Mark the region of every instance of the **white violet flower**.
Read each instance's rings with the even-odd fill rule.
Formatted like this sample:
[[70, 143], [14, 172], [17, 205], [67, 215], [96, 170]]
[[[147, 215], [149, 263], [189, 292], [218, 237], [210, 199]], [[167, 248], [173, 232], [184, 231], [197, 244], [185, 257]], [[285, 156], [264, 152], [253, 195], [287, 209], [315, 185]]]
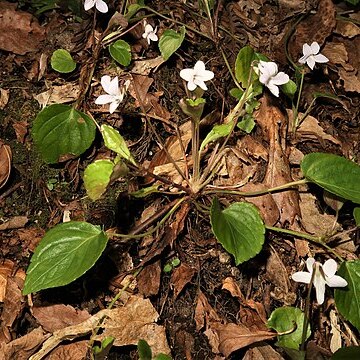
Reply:
[[128, 79], [120, 90], [119, 86], [118, 77], [116, 76], [112, 81], [110, 76], [106, 75], [101, 77], [101, 84], [103, 88], [107, 95], [101, 95], [95, 100], [95, 104], [100, 105], [106, 104], [110, 103], [109, 112], [112, 114], [117, 108], [122, 101], [130, 83]]
[[102, 13], [107, 13], [108, 11], [108, 7], [104, 0], [85, 0], [84, 4], [84, 8], [86, 12], [87, 11], [93, 7], [95, 6], [97, 10], [101, 12]]
[[285, 84], [289, 81], [289, 76], [283, 72], [278, 72], [278, 65], [274, 62], [268, 62], [260, 60], [258, 65], [258, 69], [260, 73], [259, 81], [267, 87], [271, 92], [271, 93], [277, 97], [279, 96], [279, 90], [278, 86]]
[[214, 75], [213, 71], [205, 70], [205, 65], [203, 61], [197, 61], [193, 69], [192, 68], [184, 69], [180, 71], [180, 77], [189, 83], [187, 83], [187, 88], [191, 91], [195, 90], [198, 85], [202, 90], [207, 90], [207, 85], [206, 87], [205, 81], [209, 81], [209, 80], [213, 79]]
[[157, 29], [157, 27], [156, 26], [154, 30], [150, 24], [147, 24], [145, 21], [145, 30], [142, 36], [145, 40], [146, 38], [149, 45], [150, 43], [150, 41], [158, 41], [158, 36], [156, 35]]
[[300, 63], [305, 64], [305, 63], [309, 66], [312, 71], [314, 67], [316, 63], [316, 62], [321, 63], [325, 63], [329, 61], [329, 59], [323, 55], [319, 53], [320, 49], [320, 45], [316, 42], [314, 42], [310, 45], [309, 46], [306, 42], [303, 46], [303, 55], [299, 60]]
[[347, 286], [347, 281], [341, 277], [335, 274], [337, 270], [337, 264], [335, 260], [331, 259], [327, 260], [323, 265], [318, 262], [316, 262], [314, 258], [308, 258], [306, 261], [306, 265], [308, 272], [297, 272], [292, 275], [292, 279], [297, 282], [300, 282], [308, 284], [310, 283], [314, 270], [315, 272], [313, 282], [316, 292], [316, 296], [318, 304], [322, 304], [324, 302], [325, 286], [326, 284], [330, 287], [343, 287]]

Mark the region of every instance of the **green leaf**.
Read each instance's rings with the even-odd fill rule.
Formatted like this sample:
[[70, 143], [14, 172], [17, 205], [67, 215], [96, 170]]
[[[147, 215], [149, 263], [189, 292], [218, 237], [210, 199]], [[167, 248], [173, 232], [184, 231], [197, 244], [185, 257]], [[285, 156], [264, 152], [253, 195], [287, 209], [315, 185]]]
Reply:
[[186, 99], [186, 103], [187, 102], [189, 106], [193, 107], [197, 107], [198, 106], [206, 103], [206, 100], [203, 98], [197, 98], [195, 99]]
[[239, 100], [241, 99], [244, 93], [244, 91], [238, 88], [233, 88], [229, 91], [230, 95]]
[[159, 43], [159, 49], [164, 60], [168, 60], [173, 53], [180, 47], [185, 37], [186, 30], [184, 25], [180, 29], [180, 33], [177, 32], [171, 29], [165, 30], [160, 38]]
[[159, 185], [154, 185], [144, 188], [142, 188], [134, 192], [131, 192], [130, 195], [136, 198], [143, 198], [149, 195], [154, 193], [158, 193], [159, 191], [158, 192]]
[[109, 51], [112, 58], [120, 64], [124, 66], [128, 66], [130, 64], [131, 60], [131, 48], [129, 44], [126, 41], [122, 40], [117, 40], [117, 41], [110, 45], [109, 47]]
[[152, 360], [152, 353], [151, 349], [149, 345], [145, 340], [141, 339], [140, 339], [137, 344], [137, 348], [139, 356], [139, 360]]
[[157, 355], [154, 359], [155, 360], [172, 360], [172, 358], [168, 355], [161, 353]]
[[127, 13], [126, 11], [125, 17], [128, 21], [129, 20], [140, 10], [144, 7], [138, 4], [130, 4], [127, 8]]
[[169, 263], [165, 265], [163, 269], [164, 273], [168, 273], [172, 271], [173, 267], [170, 263]]
[[231, 204], [228, 208], [221, 210], [219, 201], [215, 198], [213, 201], [210, 214], [212, 229], [217, 239], [228, 252], [234, 256], [236, 265], [244, 262], [255, 256], [261, 251], [265, 238], [265, 228], [257, 208], [252, 204], [244, 202], [239, 202]]
[[286, 84], [281, 85], [281, 87], [280, 87], [283, 93], [291, 99], [293, 99], [295, 94], [297, 90], [297, 86], [295, 82], [290, 79]]
[[356, 207], [355, 209], [354, 207], [353, 214], [355, 221], [357, 227], [360, 227], [360, 207]]
[[215, 125], [211, 131], [208, 134], [203, 141], [200, 147], [200, 151], [202, 151], [208, 143], [215, 141], [220, 138], [228, 135], [233, 127], [233, 122], [230, 122], [225, 124]]
[[360, 331], [360, 260], [356, 260], [354, 261], [347, 261], [342, 263], [337, 273], [340, 276], [344, 278], [348, 282], [348, 286], [344, 288], [339, 288], [335, 289], [335, 299], [336, 305], [340, 313], [349, 321]]
[[171, 263], [172, 266], [175, 267], [179, 266], [181, 262], [179, 258], [176, 258], [172, 260]]
[[[290, 333], [285, 335], [278, 335], [278, 340], [277, 345], [283, 347], [298, 350], [300, 345], [302, 341], [302, 336], [304, 320], [304, 314], [299, 308], [291, 307], [280, 307], [273, 311], [268, 320], [267, 326], [274, 329], [279, 333], [287, 332], [293, 329], [295, 330]], [[311, 334], [310, 325], [307, 329], [306, 339], [308, 339]]]
[[55, 163], [66, 160], [70, 158], [78, 156], [87, 150], [91, 145], [95, 137], [96, 126], [90, 117], [68, 105], [54, 104], [45, 108], [39, 113], [34, 121], [32, 131], [32, 135], [36, 146], [40, 152], [44, 160], [48, 163]]
[[360, 346], [349, 346], [351, 347], [346, 347], [338, 349], [333, 355], [331, 358], [331, 360], [356, 360], [360, 359]]
[[76, 69], [76, 63], [73, 59], [71, 55], [67, 50], [63, 49], [59, 49], [55, 51], [54, 51], [51, 58], [51, 67], [55, 70], [61, 73], [69, 73]]
[[244, 46], [239, 52], [236, 59], [235, 66], [235, 76], [237, 81], [241, 84], [243, 88], [247, 88], [249, 84], [248, 81], [252, 63], [256, 58], [254, 50], [249, 46]]
[[47, 232], [37, 247], [31, 259], [30, 265], [27, 271], [23, 293], [25, 295], [41, 290], [66, 285], [70, 283], [81, 276], [95, 264], [105, 248], [108, 240], [106, 233], [101, 230], [99, 226], [95, 226], [89, 223], [72, 221], [60, 224], [56, 226]]
[[105, 192], [107, 187], [110, 182], [111, 176], [113, 172], [115, 164], [110, 160], [102, 159], [104, 160], [97, 160], [87, 166], [84, 172], [84, 182], [85, 188], [90, 199], [94, 201], [100, 198], [103, 193]]
[[237, 125], [238, 128], [244, 131], [248, 134], [253, 130], [256, 124], [254, 120], [252, 115], [248, 114], [243, 117], [243, 118]]
[[107, 336], [101, 341], [101, 345], [99, 346], [94, 346], [93, 348], [94, 360], [101, 359], [106, 359], [106, 357], [110, 351], [111, 348], [115, 340], [115, 338], [111, 336]]
[[118, 154], [123, 158], [136, 165], [136, 163], [130, 152], [130, 151], [127, 146], [126, 142], [119, 132], [111, 126], [103, 124], [100, 129], [103, 137], [104, 138], [105, 146]]
[[360, 203], [360, 166], [353, 162], [343, 157], [332, 154], [320, 153], [312, 153], [305, 156], [301, 164], [301, 169], [306, 179], [312, 181], [326, 190], [345, 199], [350, 200], [356, 203]]

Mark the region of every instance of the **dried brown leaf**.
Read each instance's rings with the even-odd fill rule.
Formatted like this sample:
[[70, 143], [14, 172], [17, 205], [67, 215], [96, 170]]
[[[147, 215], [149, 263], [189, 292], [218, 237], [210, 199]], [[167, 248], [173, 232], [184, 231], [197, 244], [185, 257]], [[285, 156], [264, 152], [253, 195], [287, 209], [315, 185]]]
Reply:
[[170, 280], [174, 290], [174, 299], [176, 299], [179, 294], [188, 283], [189, 283], [196, 272], [195, 268], [191, 267], [184, 263], [181, 263], [180, 266], [174, 269]]
[[135, 60], [134, 65], [131, 71], [134, 74], [144, 75], [145, 76], [150, 74], [151, 70], [155, 69], [156, 70], [159, 66], [165, 62], [165, 61], [162, 56], [158, 56], [157, 58], [144, 60], [136, 61]]
[[228, 324], [212, 323], [211, 328], [215, 333], [219, 340], [219, 351], [227, 357], [231, 356], [231, 353], [235, 351], [243, 348], [257, 342], [272, 339], [278, 335], [274, 332], [268, 331], [252, 331], [243, 325], [237, 325], [232, 323]]
[[[276, 187], [292, 181], [289, 162], [287, 157], [286, 140], [287, 127], [288, 125], [286, 116], [282, 113], [278, 107], [270, 104], [270, 99], [266, 96], [262, 98], [260, 108], [255, 114], [256, 119], [262, 130], [264, 137], [267, 137], [269, 142], [269, 160], [264, 180], [264, 184], [270, 187]], [[298, 230], [295, 220], [300, 217], [300, 212], [298, 196], [296, 191], [290, 190], [272, 194], [274, 200], [280, 212], [280, 219], [279, 221], [281, 225], [288, 224], [296, 230]]]
[[7, 344], [3, 343], [0, 343], [0, 360], [28, 360], [32, 354], [34, 354], [37, 349], [41, 343], [45, 340], [47, 336], [41, 327], [38, 327], [26, 335], [14, 340]]
[[44, 360], [63, 360], [67, 359], [76, 360], [85, 360], [89, 349], [89, 346], [88, 341], [84, 340], [64, 345], [61, 345], [57, 348], [52, 351]]
[[292, 58], [296, 63], [302, 54], [302, 47], [304, 43], [310, 44], [314, 41], [318, 42], [321, 47], [327, 37], [331, 35], [336, 25], [336, 12], [334, 3], [330, 0], [319, 0], [317, 10], [315, 14], [309, 15], [297, 25], [295, 32], [289, 43], [289, 50]]
[[33, 315], [41, 326], [48, 332], [53, 332], [71, 325], [75, 325], [80, 323], [88, 319], [91, 315], [85, 310], [79, 310], [69, 305], [59, 304], [54, 305], [38, 307], [33, 307], [32, 310]]
[[4, 89], [0, 88], [0, 109], [4, 109], [8, 102], [9, 98], [9, 90]]
[[358, 26], [354, 23], [350, 21], [338, 20], [336, 26], [336, 30], [335, 28], [334, 32], [341, 35], [345, 37], [352, 38], [358, 35], [360, 35], [360, 27]]
[[148, 342], [155, 357], [158, 353], [170, 354], [170, 350], [168, 346], [164, 327], [160, 326], [155, 323], [159, 316], [149, 300], [132, 295], [124, 306], [107, 312], [107, 316], [102, 325], [104, 329], [103, 333], [95, 337], [95, 340], [102, 341], [105, 337], [110, 336], [115, 337], [114, 346], [136, 345], [139, 339], [143, 339]]
[[75, 101], [78, 97], [80, 90], [80, 86], [76, 83], [69, 82], [63, 85], [51, 86], [49, 90], [46, 91], [34, 96], [35, 100], [37, 100], [39, 104], [42, 108], [49, 105], [54, 104], [60, 104], [67, 103]]
[[28, 131], [28, 125], [29, 125], [27, 120], [21, 120], [13, 123], [13, 127], [15, 131], [16, 137], [18, 142], [24, 144], [26, 135], [27, 135]]
[[6, 145], [0, 140], [0, 189], [5, 185], [9, 178], [11, 170], [12, 152], [10, 146]]
[[205, 325], [205, 323], [208, 328], [208, 324], [213, 321], [220, 321], [220, 318], [216, 312], [209, 303], [205, 295], [200, 291], [199, 290], [197, 301], [197, 305], [196, 305], [194, 318], [196, 325], [196, 330], [198, 331], [202, 329]]
[[1, 11], [0, 16], [0, 48], [3, 50], [12, 52], [21, 55], [38, 50], [41, 42], [45, 37], [45, 28], [40, 26], [36, 18], [29, 13], [22, 11], [16, 11], [16, 4], [12, 4], [5, 1], [0, 1], [0, 7]]
[[0, 224], [0, 231], [8, 230], [13, 229], [23, 228], [25, 226], [28, 221], [28, 220], [27, 216], [14, 216], [14, 217], [10, 219], [2, 224]]
[[247, 350], [245, 355], [242, 360], [284, 360], [284, 358], [269, 345], [261, 342], [257, 344], [252, 346]]
[[137, 282], [139, 293], [145, 297], [148, 297], [152, 295], [157, 295], [160, 287], [161, 273], [161, 264], [160, 260], [156, 261], [156, 262], [148, 264], [144, 268], [140, 273], [137, 278]]

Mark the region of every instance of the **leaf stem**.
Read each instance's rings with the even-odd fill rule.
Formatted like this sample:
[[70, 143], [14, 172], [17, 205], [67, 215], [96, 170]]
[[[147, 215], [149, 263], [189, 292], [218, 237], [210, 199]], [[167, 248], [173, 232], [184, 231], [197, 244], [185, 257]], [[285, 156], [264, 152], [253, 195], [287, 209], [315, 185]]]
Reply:
[[233, 190], [227, 190], [215, 189], [211, 190], [211, 189], [204, 191], [204, 194], [219, 193], [226, 194], [239, 195], [245, 197], [257, 196], [279, 191], [288, 189], [292, 190], [291, 189], [297, 186], [305, 184], [309, 182], [306, 178], [301, 180], [291, 182], [275, 187], [263, 190], [256, 191], [250, 192], [245, 192]]
[[302, 238], [310, 241], [311, 242], [315, 243], [323, 247], [333, 254], [334, 256], [342, 262], [343, 258], [339, 255], [328, 245], [324, 242], [324, 237], [319, 236], [315, 236], [301, 232], [294, 231], [289, 229], [285, 229], [271, 226], [265, 225], [265, 228], [270, 231], [274, 231], [279, 233], [283, 233], [296, 237]]

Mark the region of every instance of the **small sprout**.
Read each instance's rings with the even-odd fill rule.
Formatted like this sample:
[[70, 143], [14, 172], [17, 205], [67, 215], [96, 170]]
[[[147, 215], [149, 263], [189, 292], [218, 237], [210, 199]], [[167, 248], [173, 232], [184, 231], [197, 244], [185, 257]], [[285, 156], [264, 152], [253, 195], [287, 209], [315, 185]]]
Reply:
[[335, 260], [331, 259], [327, 260], [323, 265], [318, 262], [316, 262], [314, 258], [308, 258], [306, 261], [306, 265], [308, 272], [297, 272], [292, 275], [292, 278], [294, 281], [309, 284], [313, 275], [314, 270], [315, 272], [313, 279], [313, 283], [316, 291], [316, 296], [318, 304], [322, 304], [324, 301], [325, 289], [325, 285], [328, 285], [330, 287], [343, 287], [347, 286], [347, 281], [341, 277], [335, 274], [337, 270], [337, 264]]
[[188, 82], [187, 87], [190, 91], [194, 91], [198, 85], [202, 90], [207, 90], [207, 85], [206, 87], [205, 81], [209, 81], [209, 80], [213, 79], [214, 75], [213, 71], [205, 70], [205, 65], [203, 61], [197, 61], [193, 69], [192, 68], [184, 69], [180, 71], [180, 77], [186, 81]]
[[131, 81], [127, 80], [122, 88], [119, 88], [119, 84], [117, 75], [112, 81], [110, 76], [106, 75], [101, 78], [101, 83], [104, 90], [108, 95], [101, 95], [95, 100], [95, 104], [100, 105], [106, 104], [110, 103], [109, 112], [112, 114], [117, 108], [122, 101], [128, 88]]
[[285, 84], [289, 81], [289, 76], [283, 72], [278, 72], [278, 67], [276, 63], [272, 62], [268, 62], [260, 60], [258, 65], [258, 69], [260, 74], [259, 81], [263, 84], [269, 89], [271, 93], [277, 97], [279, 96], [279, 90], [278, 86]]
[[108, 7], [104, 0], [85, 0], [84, 4], [84, 8], [86, 12], [87, 11], [93, 7], [95, 6], [98, 11], [102, 13], [107, 13], [108, 11]]
[[316, 62], [321, 63], [325, 63], [329, 61], [329, 59], [323, 55], [319, 53], [320, 49], [320, 45], [316, 42], [314, 42], [310, 45], [309, 46], [306, 42], [303, 46], [303, 56], [299, 59], [299, 63], [305, 64], [305, 63], [309, 66], [312, 71], [314, 67], [316, 63]]
[[145, 40], [146, 38], [148, 43], [150, 46], [150, 42], [153, 41], [155, 42], [158, 41], [158, 36], [156, 35], [157, 29], [157, 27], [156, 26], [154, 30], [150, 24], [147, 24], [145, 21], [145, 30], [142, 36]]

